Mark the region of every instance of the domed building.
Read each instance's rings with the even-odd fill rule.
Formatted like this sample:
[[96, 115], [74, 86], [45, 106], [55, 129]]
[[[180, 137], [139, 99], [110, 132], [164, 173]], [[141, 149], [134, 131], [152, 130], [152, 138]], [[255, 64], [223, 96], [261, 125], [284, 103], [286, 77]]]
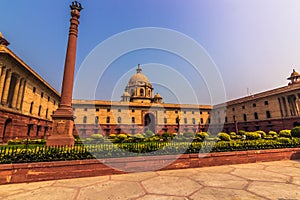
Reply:
[[299, 73], [294, 70], [296, 69], [293, 69], [293, 72], [292, 72], [290, 77], [286, 79], [292, 81], [288, 83], [290, 84], [288, 85], [291, 85], [296, 83], [300, 83], [300, 74]]
[[153, 100], [157, 101], [155, 103], [162, 103], [162, 98], [159, 94], [159, 100], [158, 102], [156, 98], [151, 97], [153, 96], [153, 88], [147, 77], [142, 73], [142, 70], [139, 63], [138, 66], [136, 70], [136, 74], [132, 75], [125, 89], [125, 91], [122, 96], [122, 101], [125, 102], [130, 102], [147, 103], [151, 103], [155, 101]]

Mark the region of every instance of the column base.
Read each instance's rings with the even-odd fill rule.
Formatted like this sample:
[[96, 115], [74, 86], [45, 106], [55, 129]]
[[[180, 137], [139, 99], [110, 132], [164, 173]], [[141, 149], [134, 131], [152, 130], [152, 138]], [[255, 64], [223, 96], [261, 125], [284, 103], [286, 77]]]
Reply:
[[70, 117], [60, 117], [53, 115], [53, 128], [52, 133], [48, 138], [47, 143], [46, 141], [46, 146], [74, 146], [75, 142], [73, 135], [73, 124], [74, 124], [72, 116]]

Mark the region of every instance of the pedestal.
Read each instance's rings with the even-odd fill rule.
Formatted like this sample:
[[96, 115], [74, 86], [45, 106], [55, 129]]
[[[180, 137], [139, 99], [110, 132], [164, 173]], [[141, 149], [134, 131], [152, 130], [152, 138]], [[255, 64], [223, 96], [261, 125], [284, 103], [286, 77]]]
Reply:
[[72, 114], [65, 115], [61, 115], [60, 112], [60, 110], [58, 110], [52, 115], [53, 121], [53, 128], [51, 136], [49, 136], [49, 137], [46, 144], [48, 146], [74, 146], [73, 127], [74, 123]]

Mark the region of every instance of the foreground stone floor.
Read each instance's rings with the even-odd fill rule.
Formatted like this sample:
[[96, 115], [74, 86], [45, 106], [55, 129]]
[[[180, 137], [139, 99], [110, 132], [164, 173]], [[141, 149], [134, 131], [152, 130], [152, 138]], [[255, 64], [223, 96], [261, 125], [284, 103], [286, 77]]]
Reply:
[[26, 184], [18, 184], [4, 185], [0, 186], [0, 199], [4, 199], [27, 200], [31, 199], [44, 200], [63, 200], [100, 199], [127, 199], [158, 200], [179, 200], [190, 199], [213, 200], [257, 200], [261, 199], [292, 200], [300, 199], [300, 160], [296, 161], [282, 161], [222, 166], [214, 167], [176, 170], [138, 173], [74, 179], [52, 181], [38, 182]]

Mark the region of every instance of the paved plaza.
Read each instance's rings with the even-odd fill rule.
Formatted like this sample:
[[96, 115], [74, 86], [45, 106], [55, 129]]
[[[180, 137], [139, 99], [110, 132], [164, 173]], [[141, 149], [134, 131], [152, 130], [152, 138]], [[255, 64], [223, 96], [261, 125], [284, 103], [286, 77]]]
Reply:
[[49, 200], [47, 199], [56, 200], [107, 199], [117, 199], [168, 200], [166, 199], [174, 200], [195, 199], [208, 200], [264, 200], [268, 199], [285, 200], [293, 200], [300, 199], [300, 161], [288, 161], [282, 161], [258, 163], [199, 168], [138, 173], [71, 179], [30, 183], [4, 185], [0, 186], [0, 199], [17, 200]]

